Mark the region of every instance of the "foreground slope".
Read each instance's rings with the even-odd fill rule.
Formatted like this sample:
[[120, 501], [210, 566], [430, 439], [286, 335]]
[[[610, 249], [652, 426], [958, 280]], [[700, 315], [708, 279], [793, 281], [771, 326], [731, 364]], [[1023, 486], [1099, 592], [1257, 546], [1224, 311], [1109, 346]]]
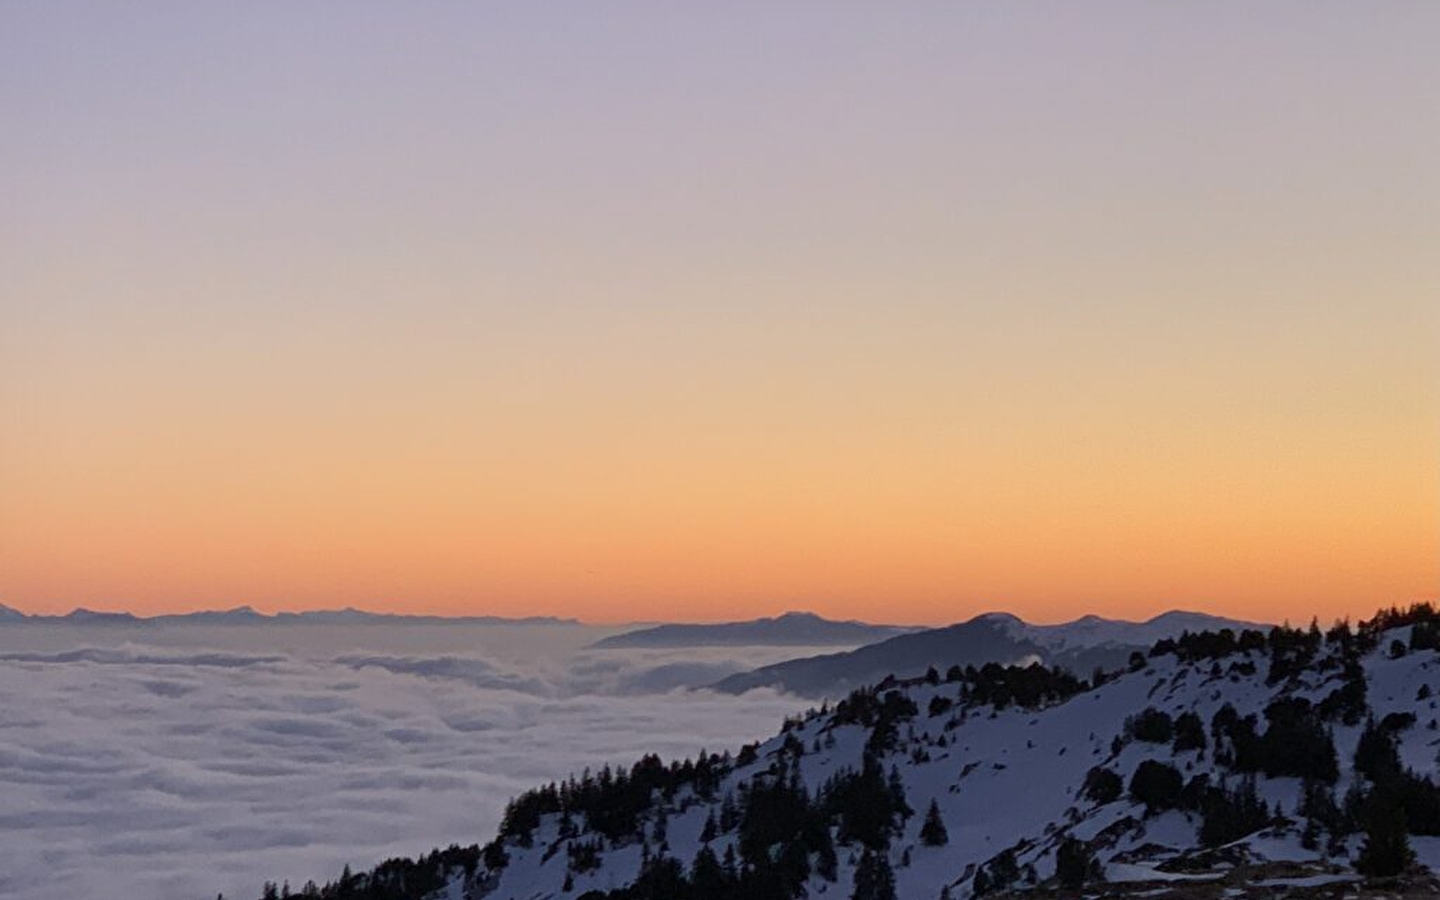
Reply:
[[452, 848], [419, 860], [400, 860], [306, 893], [337, 898], [675, 898], [786, 897], [943, 898], [1069, 889], [1141, 896], [1335, 896], [1361, 877], [1399, 874], [1393, 890], [1421, 897], [1440, 889], [1424, 869], [1440, 863], [1440, 790], [1435, 787], [1440, 620], [1426, 607], [1383, 615], [1358, 629], [1213, 632], [1162, 641], [1098, 686], [1043, 667], [959, 669], [857, 691], [833, 708], [811, 711], [759, 746], [670, 765], [648, 757], [628, 771], [603, 770], [522, 795], [512, 803], [498, 838], [484, 847]]

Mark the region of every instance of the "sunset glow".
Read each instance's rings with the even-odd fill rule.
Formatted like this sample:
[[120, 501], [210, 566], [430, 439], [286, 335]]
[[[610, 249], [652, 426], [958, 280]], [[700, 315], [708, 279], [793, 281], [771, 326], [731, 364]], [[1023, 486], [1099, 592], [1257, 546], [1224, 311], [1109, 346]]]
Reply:
[[923, 16], [754, 4], [745, 16], [658, 5], [622, 19], [584, 6], [567, 22], [460, 6], [418, 22], [401, 6], [357, 4], [352, 15], [288, 13], [284, 30], [215, 7], [133, 11], [45, 3], [0, 12], [0, 159], [0, 603], [47, 614], [82, 606], [143, 614], [234, 606], [573, 616], [592, 621], [739, 619], [802, 607], [840, 618], [941, 624], [999, 607], [1041, 622], [1095, 613], [1139, 619], [1178, 606], [1257, 620], [1352, 615], [1440, 594], [1440, 128], [1436, 6], [1134, 7], [1099, 24], [1078, 8], [955, 5]]

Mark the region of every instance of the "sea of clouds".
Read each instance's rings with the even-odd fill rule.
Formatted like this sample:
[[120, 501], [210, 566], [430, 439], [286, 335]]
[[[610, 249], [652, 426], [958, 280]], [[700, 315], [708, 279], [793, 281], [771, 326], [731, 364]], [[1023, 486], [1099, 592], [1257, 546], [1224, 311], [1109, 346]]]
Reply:
[[492, 838], [506, 800], [523, 789], [606, 763], [627, 764], [648, 751], [670, 758], [729, 748], [771, 734], [806, 701], [761, 690], [738, 697], [691, 690], [735, 671], [817, 651], [804, 648], [727, 648], [660, 651], [594, 650], [587, 645], [611, 631], [571, 625], [149, 626], [32, 625], [0, 626], [0, 896], [22, 900], [111, 897], [126, 900], [254, 900], [263, 880], [325, 881], [347, 864], [360, 871], [391, 855], [411, 855], [453, 843], [482, 843]]

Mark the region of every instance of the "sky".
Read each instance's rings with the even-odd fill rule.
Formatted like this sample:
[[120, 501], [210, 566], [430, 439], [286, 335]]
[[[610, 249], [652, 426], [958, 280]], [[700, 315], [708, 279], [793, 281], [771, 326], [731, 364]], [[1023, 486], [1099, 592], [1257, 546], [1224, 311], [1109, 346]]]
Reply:
[[993, 608], [1048, 622], [1092, 612], [1137, 618], [1180, 606], [1255, 619], [1326, 619], [1440, 594], [1440, 58], [1440, 7], [1430, 3], [998, 4], [690, 4], [46, 3], [0, 5], [0, 602], [36, 613], [87, 607], [153, 613], [249, 604], [267, 610], [349, 605], [400, 612], [574, 615], [592, 621], [743, 618], [793, 608], [874, 620], [947, 623]]

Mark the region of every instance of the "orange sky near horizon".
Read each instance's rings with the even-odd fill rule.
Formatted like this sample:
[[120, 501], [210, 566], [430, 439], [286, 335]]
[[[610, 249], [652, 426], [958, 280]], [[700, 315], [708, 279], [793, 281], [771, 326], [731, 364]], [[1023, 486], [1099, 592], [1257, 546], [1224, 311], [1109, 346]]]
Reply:
[[1044, 623], [1091, 613], [1140, 619], [1177, 606], [1256, 620], [1364, 617], [1379, 606], [1440, 597], [1440, 121], [1421, 115], [1440, 88], [1440, 8], [1306, 4], [1175, 9], [1116, 2], [1079, 10], [934, 6], [895, 16], [841, 4], [776, 11], [761, 3], [682, 15], [640, 2], [555, 20], [540, 12], [447, 8], [422, 18], [377, 5], [350, 19], [280, 5], [143, 14], [54, 4], [0, 12], [0, 113], [6, 201], [0, 205], [0, 603], [43, 614], [85, 607], [150, 614], [249, 604], [266, 611], [346, 606], [415, 613], [575, 616], [593, 622], [742, 619], [796, 608], [873, 621], [940, 624], [998, 608]]

